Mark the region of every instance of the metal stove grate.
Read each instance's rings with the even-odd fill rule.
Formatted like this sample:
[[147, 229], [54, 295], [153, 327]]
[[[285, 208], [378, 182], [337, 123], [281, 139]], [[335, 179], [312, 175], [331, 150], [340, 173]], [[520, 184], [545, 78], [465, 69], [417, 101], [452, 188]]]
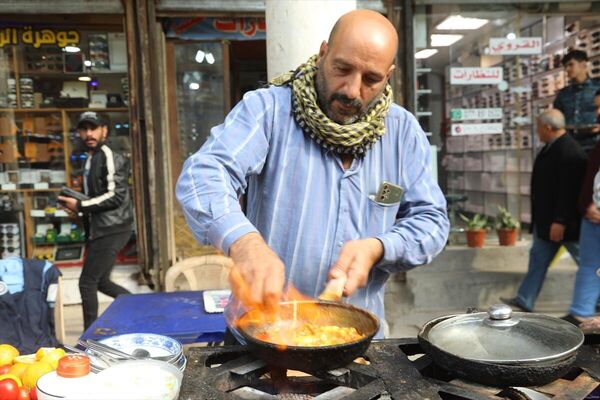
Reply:
[[587, 399], [600, 399], [600, 356], [598, 348], [590, 345], [583, 346], [571, 372], [561, 379], [539, 388], [519, 388], [499, 389], [456, 379], [434, 364], [423, 352], [415, 338], [374, 341], [365, 354], [365, 359], [369, 361], [369, 365], [354, 363], [342, 368], [313, 375], [288, 376], [282, 371], [270, 371], [262, 361], [255, 359], [244, 346], [202, 347], [191, 348], [179, 399], [187, 400], [218, 400], [222, 399], [241, 400], [269, 399], [302, 400], [332, 400], [336, 399], [353, 400], [413, 400], [431, 399], [454, 400], [460, 399], [471, 400], [498, 399], [520, 400], [534, 398], [539, 394], [556, 399], [582, 400]]

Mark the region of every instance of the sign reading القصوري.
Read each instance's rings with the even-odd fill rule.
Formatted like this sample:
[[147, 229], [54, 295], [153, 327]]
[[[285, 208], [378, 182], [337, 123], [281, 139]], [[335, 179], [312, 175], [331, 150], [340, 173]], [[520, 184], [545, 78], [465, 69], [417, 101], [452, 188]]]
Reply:
[[53, 45], [63, 48], [70, 45], [74, 46], [78, 44], [80, 40], [80, 34], [75, 30], [56, 30], [47, 28], [39, 29], [35, 29], [31, 27], [26, 27], [22, 29], [13, 27], [0, 28], [0, 48], [9, 45], [25, 44], [30, 45], [36, 48]]

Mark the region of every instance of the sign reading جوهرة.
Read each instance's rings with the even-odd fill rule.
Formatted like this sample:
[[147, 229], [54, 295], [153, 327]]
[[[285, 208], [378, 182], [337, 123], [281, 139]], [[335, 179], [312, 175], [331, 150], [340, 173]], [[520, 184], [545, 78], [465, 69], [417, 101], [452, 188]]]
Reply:
[[466, 85], [489, 84], [500, 84], [503, 80], [503, 69], [500, 67], [488, 67], [484, 68], [478, 67], [450, 67], [450, 85]]
[[78, 31], [74, 30], [60, 30], [45, 28], [39, 29], [28, 26], [23, 28], [11, 27], [0, 27], [0, 48], [9, 45], [14, 45], [21, 44], [30, 45], [35, 48], [39, 48], [43, 46], [56, 46], [63, 48], [70, 45], [73, 46], [78, 45], [80, 41], [80, 35]]
[[524, 37], [522, 38], [509, 39], [505, 38], [489, 38], [489, 55], [529, 55], [542, 54], [542, 37]]
[[477, 124], [451, 124], [451, 135], [454, 136], [466, 135], [483, 134], [498, 134], [503, 132], [503, 123], [479, 123]]
[[503, 111], [502, 108], [475, 108], [473, 109], [451, 109], [450, 116], [452, 121], [482, 120], [501, 119], [503, 115]]

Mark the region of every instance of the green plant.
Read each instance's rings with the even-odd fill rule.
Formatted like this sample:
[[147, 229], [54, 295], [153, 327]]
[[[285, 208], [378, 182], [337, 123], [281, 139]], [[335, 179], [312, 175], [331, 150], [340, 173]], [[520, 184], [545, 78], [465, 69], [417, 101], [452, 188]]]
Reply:
[[496, 229], [512, 230], [520, 227], [520, 223], [516, 220], [514, 218], [510, 212], [506, 208], [498, 206], [499, 211], [496, 217]]
[[488, 221], [486, 216], [482, 216], [479, 214], [474, 214], [473, 218], [469, 218], [462, 214], [460, 214], [460, 218], [467, 223], [466, 230], [469, 231], [477, 231], [486, 229], [487, 225], [488, 225]]

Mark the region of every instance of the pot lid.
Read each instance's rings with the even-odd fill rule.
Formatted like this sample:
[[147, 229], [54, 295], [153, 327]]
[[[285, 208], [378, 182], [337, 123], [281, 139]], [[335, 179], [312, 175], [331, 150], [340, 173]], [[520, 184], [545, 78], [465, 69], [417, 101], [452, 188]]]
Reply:
[[432, 326], [428, 332], [424, 332], [428, 341], [438, 348], [461, 358], [474, 360], [509, 364], [513, 363], [534, 362], [556, 359], [569, 355], [578, 349], [583, 342], [584, 336], [580, 329], [570, 323], [554, 317], [534, 313], [512, 312], [511, 308], [504, 304], [497, 304], [490, 307], [487, 313], [482, 312], [458, 315], [444, 319]]

